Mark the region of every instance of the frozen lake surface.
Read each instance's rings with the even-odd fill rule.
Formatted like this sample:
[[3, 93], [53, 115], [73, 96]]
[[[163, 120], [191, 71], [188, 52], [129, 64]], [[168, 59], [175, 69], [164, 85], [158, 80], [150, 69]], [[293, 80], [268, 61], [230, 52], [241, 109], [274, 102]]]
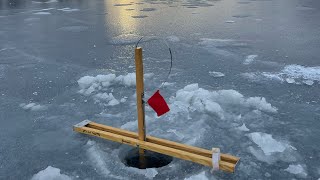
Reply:
[[[66, 179], [184, 179], [188, 180], [237, 179], [319, 179], [320, 175], [320, 39], [320, 1], [316, 0], [149, 0], [142, 1], [124, 0], [0, 0], [0, 179], [31, 179], [35, 180]], [[166, 40], [173, 51], [174, 60], [171, 77], [161, 90], [172, 111], [159, 118], [150, 107], [146, 106], [146, 118], [147, 134], [208, 149], [219, 146], [222, 152], [242, 157], [235, 173], [210, 172], [210, 168], [175, 158], [169, 165], [161, 168], [141, 170], [125, 166], [122, 162], [124, 153], [128, 151], [128, 146], [79, 134], [72, 131], [72, 126], [86, 119], [112, 126], [137, 131], [135, 96], [134, 44], [143, 36], [145, 84], [146, 97], [151, 96], [164, 80], [170, 66], [169, 55], [165, 44], [160, 41], [151, 41], [156, 37]]]

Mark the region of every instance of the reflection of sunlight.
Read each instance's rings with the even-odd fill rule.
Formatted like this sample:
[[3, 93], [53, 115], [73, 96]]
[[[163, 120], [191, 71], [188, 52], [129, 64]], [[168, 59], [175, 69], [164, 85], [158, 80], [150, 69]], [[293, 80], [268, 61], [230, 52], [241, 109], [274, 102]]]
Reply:
[[[109, 14], [109, 15], [106, 16], [106, 21], [115, 23], [115, 24], [121, 33], [124, 34], [135, 32], [139, 22], [138, 23], [139, 20], [131, 17], [139, 14], [139, 7], [131, 0], [127, 0], [113, 1], [105, 0], [105, 8]], [[116, 3], [119, 6], [115, 6]], [[128, 4], [130, 5], [125, 5]]]

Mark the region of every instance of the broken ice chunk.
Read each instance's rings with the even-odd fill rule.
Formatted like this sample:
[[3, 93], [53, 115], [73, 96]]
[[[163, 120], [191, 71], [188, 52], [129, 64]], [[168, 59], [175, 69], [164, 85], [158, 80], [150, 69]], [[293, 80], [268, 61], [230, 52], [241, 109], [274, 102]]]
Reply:
[[314, 83], [314, 81], [310, 80], [304, 80], [303, 83], [307, 85], [312, 86]]
[[290, 84], [296, 83], [294, 82], [296, 81], [292, 78], [286, 78], [286, 82]]
[[260, 132], [255, 132], [248, 134], [248, 135], [254, 143], [258, 145], [266, 155], [271, 155], [272, 153], [279, 152], [283, 152], [286, 148], [285, 144], [282, 143], [273, 139], [272, 135]]
[[258, 58], [258, 55], [248, 55], [243, 63], [243, 64], [248, 65], [250, 64], [254, 61], [257, 56]]
[[306, 177], [307, 175], [307, 174], [303, 167], [301, 166], [303, 165], [298, 164], [296, 165], [288, 165], [290, 166], [286, 169], [284, 170], [286, 171], [293, 174], [298, 175], [302, 177]]
[[59, 180], [57, 179], [66, 180], [71, 180], [72, 178], [64, 174], [62, 174], [60, 173], [60, 169], [49, 166], [47, 168], [39, 172], [32, 177], [31, 180]]
[[209, 74], [210, 76], [215, 77], [223, 77], [226, 75], [220, 72], [210, 71]]
[[246, 126], [244, 122], [243, 125], [235, 129], [237, 129], [241, 131], [249, 131], [249, 130]]

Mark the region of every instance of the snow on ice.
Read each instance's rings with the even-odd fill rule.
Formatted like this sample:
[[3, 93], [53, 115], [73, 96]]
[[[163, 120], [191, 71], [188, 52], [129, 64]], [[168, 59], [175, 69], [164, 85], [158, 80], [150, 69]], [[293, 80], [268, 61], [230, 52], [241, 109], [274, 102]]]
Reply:
[[248, 45], [247, 41], [230, 39], [217, 39], [205, 38], [201, 38], [199, 43], [197, 44], [201, 47], [207, 50], [208, 52], [216, 54], [223, 56], [229, 56], [234, 54], [232, 52], [227, 50], [229, 48], [241, 48], [248, 47]]
[[168, 41], [173, 42], [179, 42], [180, 40], [180, 38], [176, 36], [168, 36], [167, 39]]
[[32, 3], [38, 3], [40, 4], [45, 3], [43, 4], [50, 3], [55, 3], [59, 1], [55, 0], [50, 0], [48, 1], [32, 1]]
[[273, 153], [278, 152], [282, 152], [286, 149], [286, 145], [280, 142], [279, 142], [272, 138], [272, 135], [264, 133], [258, 132], [254, 132], [249, 134], [248, 135], [254, 143], [256, 143], [263, 151], [266, 155], [270, 155]]
[[298, 175], [302, 177], [306, 177], [307, 175], [306, 171], [305, 170], [302, 165], [298, 164], [294, 165], [290, 164], [292, 165], [288, 165], [290, 166], [286, 169], [284, 170], [286, 171], [293, 174]]
[[60, 31], [75, 32], [74, 33], [86, 31], [89, 29], [87, 26], [64, 26], [66, 27], [62, 27], [57, 30], [61, 30]]
[[56, 9], [58, 10], [66, 12], [70, 12], [79, 11], [79, 9], [77, 9], [73, 8], [75, 9], [67, 7], [66, 8]]
[[205, 38], [201, 38], [201, 43], [200, 41], [199, 45], [207, 47], [245, 47], [249, 45], [245, 42], [240, 40], [228, 39], [217, 39]]
[[220, 72], [210, 71], [209, 74], [210, 76], [215, 77], [223, 77], [226, 75], [224, 73]]
[[108, 168], [108, 164], [107, 166], [105, 159], [104, 161], [103, 152], [95, 145], [97, 144], [93, 141], [88, 141], [86, 145], [90, 147], [87, 150], [87, 154], [91, 162], [99, 173], [105, 176], [108, 176], [110, 174], [110, 170]]
[[225, 23], [235, 23], [235, 21], [231, 20], [227, 20], [229, 21], [225, 21]]
[[295, 162], [299, 159], [299, 155], [296, 151], [297, 149], [287, 143], [278, 141], [271, 136], [273, 135], [260, 132], [253, 132], [246, 135], [260, 148], [255, 148], [251, 146], [248, 147], [248, 151], [253, 155], [260, 161], [267, 162], [265, 163], [271, 164], [276, 162], [277, 161], [291, 162]]
[[243, 64], [248, 65], [252, 63], [258, 56], [259, 55], [248, 55], [244, 61]]
[[289, 84], [305, 84], [311, 86], [313, 85], [315, 81], [320, 82], [320, 66], [310, 67], [306, 67], [301, 65], [297, 65], [293, 64], [294, 65], [288, 65], [283, 68], [280, 72], [263, 72], [243, 73], [242, 75], [247, 78], [254, 81], [269, 80], [273, 80], [281, 82], [286, 82]]
[[[125, 96], [120, 98], [120, 100], [114, 97], [113, 90], [113, 88], [120, 87], [118, 86], [125, 87], [131, 87], [135, 86], [136, 82], [136, 78], [135, 73], [129, 73], [126, 75], [121, 75], [117, 76], [114, 74], [101, 75], [93, 76], [86, 76], [82, 77], [78, 80], [78, 84], [80, 88], [79, 93], [86, 96], [90, 96], [94, 99], [95, 103], [97, 103], [108, 106], [114, 106], [127, 101], [127, 97]], [[152, 77], [154, 75], [151, 73], [147, 73], [149, 74], [145, 74], [145, 78], [147, 79]]]
[[[131, 179], [132, 175], [140, 177], [139, 180], [142, 177], [145, 177], [149, 179], [153, 179], [158, 173], [158, 172], [155, 168], [141, 169], [134, 168], [125, 166], [121, 161], [120, 159], [123, 158], [129, 149], [127, 147], [123, 150], [125, 146], [120, 147], [120, 149], [116, 149], [114, 150], [107, 148], [98, 146], [100, 145], [94, 141], [89, 140], [86, 145], [87, 149], [87, 154], [89, 160], [90, 158], [90, 164], [91, 162], [92, 166], [98, 173], [107, 178], [120, 179], [120, 180]], [[120, 153], [121, 155], [118, 154]]]
[[50, 15], [52, 13], [48, 12], [37, 12], [32, 14], [36, 15]]
[[202, 172], [198, 174], [194, 175], [193, 175], [189, 177], [184, 179], [185, 180], [208, 180], [207, 176], [205, 175], [205, 171]]
[[136, 78], [134, 73], [130, 73], [126, 75], [125, 76], [121, 75], [117, 77], [115, 74], [102, 75], [92, 76], [85, 76], [79, 79], [78, 82], [80, 89], [79, 93], [86, 95], [90, 95], [92, 93], [96, 91], [103, 90], [101, 89], [107, 88], [112, 85], [119, 84], [124, 85], [128, 87], [130, 86], [134, 86], [136, 82]]
[[36, 111], [40, 111], [48, 109], [47, 108], [46, 106], [34, 103], [31, 103], [27, 104], [23, 103], [19, 105], [21, 106], [19, 107], [21, 107], [26, 110]]
[[32, 177], [31, 180], [72, 180], [72, 178], [64, 174], [61, 174], [60, 172], [61, 170], [57, 168], [50, 166], [47, 167], [47, 168], [39, 172]]
[[179, 107], [174, 109], [174, 111], [178, 111], [180, 109], [190, 109], [191, 111], [195, 111], [211, 113], [215, 114], [222, 118], [224, 117], [224, 109], [220, 106], [233, 105], [238, 105], [250, 108], [254, 108], [262, 111], [274, 113], [277, 112], [277, 108], [273, 107], [270, 103], [266, 102], [266, 99], [262, 97], [252, 97], [246, 98], [241, 94], [237, 91], [233, 90], [229, 90], [209, 91], [202, 88], [199, 88], [197, 83], [195, 84], [191, 84], [186, 86], [182, 89], [177, 91], [174, 99], [173, 106]]
[[243, 125], [237, 128], [238, 130], [243, 131], [250, 131], [243, 122]]

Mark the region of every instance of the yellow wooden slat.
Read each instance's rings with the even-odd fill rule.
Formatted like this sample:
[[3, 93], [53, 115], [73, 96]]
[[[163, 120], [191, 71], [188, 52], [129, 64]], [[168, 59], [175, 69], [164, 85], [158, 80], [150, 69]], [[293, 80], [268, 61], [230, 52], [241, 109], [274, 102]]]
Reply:
[[[212, 151], [196, 147], [183, 144], [171, 141], [158, 138], [150, 136], [146, 136], [146, 141], [149, 142], [169, 147], [177, 149], [186, 151], [192, 153], [204, 156], [211, 158], [212, 156]], [[129, 137], [136, 138], [137, 140], [138, 136], [137, 133], [113, 127], [100, 124], [93, 122], [91, 122], [86, 126], [96, 129], [122, 135]], [[225, 154], [221, 153], [221, 160], [224, 161], [231, 163], [236, 163], [238, 162], [240, 158], [227, 154]]]
[[[135, 138], [130, 137], [100, 130], [92, 128], [86, 127], [74, 127], [74, 131], [75, 131], [86, 134], [91, 135], [110, 140], [121, 143], [127, 144], [133, 146], [138, 147], [167, 155], [190, 161], [204, 165], [212, 167], [212, 162], [211, 158], [204, 156], [177, 149], [149, 142], [139, 140]], [[234, 172], [235, 166], [235, 164], [227, 162], [221, 161], [220, 161], [219, 165], [221, 170], [223, 170], [229, 172]]]

